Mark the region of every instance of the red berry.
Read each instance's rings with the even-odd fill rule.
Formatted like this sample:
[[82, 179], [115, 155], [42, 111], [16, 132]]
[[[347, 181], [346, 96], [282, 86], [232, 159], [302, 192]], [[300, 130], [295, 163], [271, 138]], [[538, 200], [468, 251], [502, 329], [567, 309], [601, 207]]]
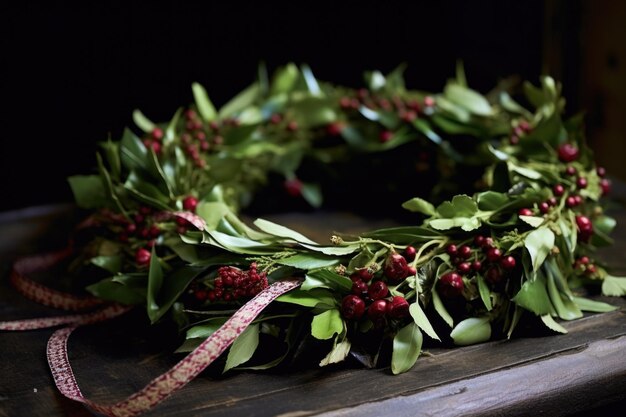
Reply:
[[579, 258], [579, 262], [584, 265], [585, 265], [589, 264], [590, 260], [588, 256], [581, 256], [583, 257]]
[[475, 272], [479, 272], [482, 268], [482, 264], [481, 261], [477, 260], [476, 260], [472, 262], [472, 268]]
[[576, 184], [579, 189], [583, 189], [587, 187], [588, 183], [587, 179], [583, 177], [578, 177], [576, 183]]
[[468, 259], [471, 255], [471, 249], [469, 246], [465, 245], [459, 247], [456, 255], [463, 259]]
[[149, 232], [149, 236], [154, 239], [155, 238], [157, 238], [160, 234], [160, 230], [158, 226], [153, 224], [154, 225], [151, 225], [148, 231]]
[[468, 274], [471, 270], [471, 264], [468, 262], [463, 262], [458, 265], [457, 266], [457, 270], [460, 274], [464, 275]]
[[380, 132], [379, 136], [379, 140], [381, 143], [385, 143], [391, 140], [393, 136], [393, 132], [392, 132], [388, 130], [383, 130], [385, 131]]
[[407, 277], [414, 276], [417, 274], [417, 269], [414, 267], [413, 266], [409, 266], [407, 269]]
[[550, 207], [548, 203], [546, 202], [541, 202], [538, 206], [539, 209], [541, 213], [545, 214], [549, 212]]
[[593, 275], [597, 272], [597, 268], [596, 265], [592, 264], [591, 264], [587, 266], [585, 272], [588, 275]]
[[581, 215], [576, 215], [576, 221], [579, 233], [578, 236], [581, 241], [585, 242], [589, 241], [593, 233], [593, 225], [590, 219], [585, 216]]
[[303, 183], [298, 179], [296, 178], [293, 179], [285, 180], [284, 185], [285, 189], [287, 193], [288, 194], [293, 197], [300, 197], [301, 195]]
[[570, 176], [576, 175], [577, 173], [577, 169], [572, 166], [568, 166], [566, 169], [565, 173]]
[[439, 289], [443, 296], [450, 298], [458, 297], [462, 294], [464, 287], [463, 279], [458, 273], [454, 272], [449, 272], [442, 275], [439, 279], [438, 285]]
[[161, 148], [162, 148], [160, 143], [155, 141], [151, 143], [151, 146], [150, 146], [155, 153], [155, 154], [159, 154], [161, 152]]
[[575, 195], [573, 196], [574, 198], [577, 206], [578, 205], [579, 205], [583, 203], [583, 198], [579, 195]]
[[386, 312], [389, 317], [394, 318], [399, 318], [406, 317], [409, 313], [409, 304], [405, 298], [401, 296], [394, 296], [391, 301], [392, 302], [387, 303], [387, 307]]
[[205, 301], [208, 297], [208, 293], [206, 290], [202, 289], [199, 289], [194, 292], [194, 294], [195, 298], [199, 301]]
[[576, 160], [579, 156], [579, 151], [577, 147], [570, 143], [566, 143], [559, 146], [558, 151], [558, 157], [560, 161], [565, 162], [571, 162]]
[[211, 121], [209, 124], [209, 126], [212, 130], [216, 132], [219, 131], [219, 126], [218, 122], [214, 121]]
[[378, 299], [373, 302], [368, 308], [367, 314], [369, 318], [373, 321], [377, 320], [385, 315], [388, 303], [385, 299]]
[[342, 301], [341, 310], [342, 315], [347, 319], [358, 319], [364, 314], [365, 308], [365, 303], [362, 298], [356, 295], [352, 294], [344, 297]]
[[407, 246], [405, 249], [404, 254], [405, 258], [410, 262], [414, 260], [416, 255], [416, 249], [412, 246]]
[[606, 175], [606, 169], [603, 167], [597, 167], [596, 170], [597, 175], [602, 178], [603, 177]]
[[446, 253], [451, 256], [456, 256], [458, 250], [456, 245], [452, 244], [451, 244], [446, 247]]
[[487, 251], [486, 256], [489, 262], [494, 262], [498, 261], [501, 257], [501, 255], [502, 255], [500, 250], [496, 248], [491, 248]]
[[482, 245], [481, 245], [483, 250], [486, 251], [493, 247], [493, 239], [490, 237], [485, 237], [485, 238]]
[[414, 121], [417, 117], [417, 115], [415, 111], [411, 110], [407, 111], [404, 111], [400, 113], [400, 118], [405, 122], [410, 123]]
[[178, 226], [186, 226], [188, 225], [188, 221], [185, 218], [181, 217], [177, 217], [176, 216], [175, 221]]
[[136, 224], [132, 223], [130, 223], [126, 226], [125, 231], [126, 233], [130, 235], [134, 234], [136, 232], [137, 228]]
[[356, 272], [360, 278], [361, 279], [365, 282], [369, 282], [373, 277], [373, 275], [368, 268], [364, 268], [357, 271]]
[[194, 110], [192, 109], [187, 109], [185, 112], [185, 118], [189, 120], [192, 119], [194, 119], [196, 116], [196, 114]]
[[371, 299], [376, 300], [381, 299], [387, 297], [388, 293], [388, 288], [386, 283], [382, 281], [376, 281], [369, 285], [368, 294]]
[[183, 201], [183, 206], [184, 210], [192, 212], [195, 212], [198, 204], [198, 199], [192, 196], [187, 196]]
[[298, 125], [296, 121], [290, 121], [287, 125], [287, 130], [291, 132], [293, 132], [297, 130], [298, 129]]
[[566, 199], [566, 205], [568, 208], [572, 208], [578, 205], [576, 198], [573, 196], [568, 196]]
[[406, 278], [408, 270], [408, 265], [406, 260], [403, 256], [399, 254], [394, 252], [388, 256], [385, 262], [384, 269], [384, 273], [387, 278], [393, 281], [398, 281]]
[[553, 192], [555, 196], [561, 196], [564, 194], [565, 190], [564, 186], [560, 184], [556, 184], [553, 188]]
[[515, 145], [519, 144], [520, 138], [519, 140], [519, 136], [515, 135], [513, 135], [509, 138], [509, 142], [511, 145]]
[[547, 202], [549, 206], [553, 207], [557, 205], [558, 203], [558, 199], [557, 201], [556, 197], [551, 197], [545, 202]]
[[146, 265], [150, 263], [151, 256], [151, 252], [143, 248], [141, 248], [136, 251], [135, 256], [136, 263], [139, 265]]
[[483, 246], [485, 239], [485, 237], [481, 235], [476, 235], [473, 241], [476, 246], [481, 247]]
[[531, 216], [534, 214], [532, 210], [529, 208], [521, 208], [520, 210], [519, 208], [518, 214], [522, 216]]
[[326, 128], [327, 133], [331, 136], [336, 136], [340, 135], [344, 127], [343, 124], [336, 122], [332, 123], [330, 123]]
[[430, 96], [426, 96], [424, 99], [424, 105], [428, 107], [431, 107], [435, 105], [435, 100], [434, 98]]
[[152, 131], [151, 133], [153, 138], [156, 140], [160, 140], [163, 138], [164, 134], [163, 130], [161, 128], [157, 127], [155, 127]]
[[348, 97], [342, 97], [339, 102], [341, 108], [345, 109], [349, 109], [351, 106], [351, 99]]
[[516, 261], [514, 257], [512, 256], [506, 256], [500, 260], [500, 264], [504, 270], [510, 270], [514, 269], [516, 265]]
[[282, 121], [282, 117], [280, 114], [276, 113], [275, 113], [271, 115], [270, 119], [270, 123], [274, 124], [278, 124]]
[[360, 280], [355, 280], [357, 281], [353, 281], [352, 288], [352, 293], [356, 295], [362, 296], [368, 293], [368, 286], [364, 281]]
[[497, 266], [492, 266], [486, 271], [485, 276], [485, 280], [490, 283], [492, 284], [496, 284], [500, 282], [502, 278], [502, 274], [500, 270]]
[[606, 195], [610, 193], [611, 189], [611, 184], [610, 180], [604, 178], [600, 180], [600, 186], [602, 191], [602, 195]]

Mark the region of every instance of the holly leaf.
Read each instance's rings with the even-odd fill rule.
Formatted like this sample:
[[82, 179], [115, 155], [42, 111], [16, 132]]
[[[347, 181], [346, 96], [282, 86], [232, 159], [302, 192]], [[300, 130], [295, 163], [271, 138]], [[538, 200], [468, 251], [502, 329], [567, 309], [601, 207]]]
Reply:
[[199, 112], [204, 121], [209, 122], [216, 119], [217, 113], [215, 108], [210, 99], [205, 89], [200, 83], [194, 82], [192, 85], [192, 90], [195, 102]]
[[608, 275], [604, 277], [602, 285], [602, 294], [608, 296], [626, 296], [626, 278], [618, 277]]
[[450, 335], [457, 346], [464, 346], [484, 342], [489, 340], [491, 336], [491, 325], [488, 317], [472, 317], [462, 321], [455, 326]]
[[555, 237], [554, 233], [546, 225], [530, 232], [526, 237], [524, 241], [524, 244], [531, 257], [533, 269], [536, 272], [543, 263], [554, 245]]
[[330, 309], [313, 317], [311, 324], [311, 335], [316, 338], [322, 340], [328, 340], [336, 334], [343, 332], [344, 328], [344, 322], [338, 309]]
[[259, 344], [259, 324], [257, 323], [248, 326], [234, 341], [230, 348], [224, 368], [223, 373], [224, 373], [233, 368], [248, 361], [253, 355]]
[[393, 340], [393, 349], [391, 365], [392, 373], [395, 374], [399, 374], [408, 371], [416, 362], [420, 354], [423, 341], [423, 336], [418, 325], [411, 321], [409, 324], [399, 330]]

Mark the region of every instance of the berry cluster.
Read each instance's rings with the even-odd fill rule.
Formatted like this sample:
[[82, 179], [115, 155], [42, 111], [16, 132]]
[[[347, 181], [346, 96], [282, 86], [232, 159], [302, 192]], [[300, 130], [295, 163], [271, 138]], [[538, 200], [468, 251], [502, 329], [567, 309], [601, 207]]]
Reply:
[[210, 290], [198, 289], [194, 292], [195, 297], [200, 301], [208, 300], [212, 302], [217, 301], [235, 301], [240, 299], [253, 297], [263, 290], [268, 287], [268, 280], [265, 272], [258, 273], [256, 263], [251, 263], [249, 269], [245, 271], [235, 267], [227, 266], [219, 267], [218, 274], [214, 281], [214, 289]]
[[[434, 97], [426, 96], [421, 102], [415, 99], [404, 99], [398, 96], [394, 96], [389, 98], [376, 95], [366, 89], [359, 89], [354, 96], [344, 96], [340, 98], [339, 104], [342, 109], [348, 111], [356, 111], [362, 106], [368, 109], [375, 110], [380, 110], [388, 112], [394, 112], [402, 122], [411, 123], [417, 119], [420, 114], [431, 113], [435, 103]], [[379, 139], [381, 143], [385, 143], [391, 140], [395, 134], [389, 130], [382, 130], [379, 135]], [[334, 132], [338, 132], [339, 125], [328, 126], [329, 133]]]
[[358, 269], [351, 275], [352, 284], [352, 293], [343, 298], [341, 308], [342, 315], [348, 320], [359, 320], [367, 311], [367, 317], [378, 327], [384, 324], [386, 318], [397, 319], [407, 316], [409, 312], [409, 303], [403, 296], [389, 296], [388, 284], [398, 284], [408, 277], [417, 274], [416, 268], [407, 264], [414, 259], [416, 254], [415, 248], [408, 246], [405, 250], [404, 256], [395, 252], [390, 253], [385, 260], [381, 277], [374, 279], [375, 274], [371, 267]]
[[598, 272], [596, 265], [592, 263], [589, 257], [585, 256], [581, 256], [574, 261], [573, 267], [576, 272], [580, 274], [583, 274], [588, 277], [592, 277], [596, 276], [597, 270]]
[[520, 138], [524, 137], [524, 136], [532, 131], [532, 127], [527, 121], [522, 119], [516, 124], [518, 125], [513, 127], [511, 134], [509, 138], [510, 145], [515, 145], [519, 144]]
[[144, 137], [142, 141], [144, 145], [147, 149], [152, 149], [157, 155], [161, 153], [162, 149], [162, 142], [164, 135], [164, 133], [162, 129], [156, 126], [151, 132]]
[[473, 238], [473, 245], [464, 245], [458, 246], [452, 243], [446, 247], [446, 252], [450, 257], [452, 264], [456, 266], [456, 270], [448, 272], [439, 277], [438, 286], [439, 291], [444, 297], [453, 298], [460, 296], [464, 290], [464, 284], [463, 277], [473, 274], [482, 274], [487, 282], [493, 285], [501, 283], [507, 272], [511, 271], [516, 268], [517, 261], [512, 255], [503, 255], [501, 250], [494, 246], [493, 238], [485, 236], [478, 235]]

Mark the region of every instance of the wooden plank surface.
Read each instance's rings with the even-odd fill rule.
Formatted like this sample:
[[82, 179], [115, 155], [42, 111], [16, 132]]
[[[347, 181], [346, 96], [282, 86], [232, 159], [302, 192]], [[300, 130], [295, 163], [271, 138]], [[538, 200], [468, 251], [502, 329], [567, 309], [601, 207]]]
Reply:
[[[224, 377], [214, 370], [206, 372], [146, 416], [292, 416], [323, 415], [327, 416], [510, 415], [568, 415], [626, 400], [626, 300], [609, 299], [621, 306], [620, 310], [604, 314], [586, 315], [583, 319], [563, 324], [570, 332], [566, 335], [537, 335], [455, 349], [433, 347], [428, 349], [430, 356], [422, 356], [412, 371], [393, 377], [388, 369], [366, 370], [353, 363], [321, 369], [310, 367], [291, 372], [282, 371], [230, 373]], [[139, 389], [151, 379], [172, 366], [182, 356], [171, 354], [180, 340], [173, 340], [171, 329], [147, 326], [142, 312], [115, 320], [80, 329], [70, 339], [69, 353], [79, 384], [88, 398], [104, 402], [113, 402]], [[45, 346], [51, 330], [0, 334], [0, 416], [88, 416], [89, 411], [56, 393], [45, 359]], [[9, 287], [6, 278], [10, 262], [16, 255], [62, 246], [74, 217], [67, 208], [49, 207], [27, 211], [0, 214], [0, 266], [3, 279], [0, 284], [0, 319], [9, 319], [51, 315], [59, 312], [28, 302]], [[293, 214], [273, 217], [321, 240], [332, 230], [349, 231], [384, 226], [387, 220], [374, 225], [350, 215], [325, 213], [312, 216]], [[619, 274], [626, 272], [623, 250], [626, 246], [626, 212], [619, 211], [615, 247], [604, 254]]]

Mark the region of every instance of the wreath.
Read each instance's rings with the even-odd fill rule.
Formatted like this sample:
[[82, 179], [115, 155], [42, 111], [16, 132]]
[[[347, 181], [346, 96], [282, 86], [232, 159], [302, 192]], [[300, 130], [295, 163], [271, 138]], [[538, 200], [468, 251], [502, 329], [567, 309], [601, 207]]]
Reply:
[[[582, 115], [563, 120], [564, 104], [560, 85], [545, 75], [539, 87], [527, 82], [513, 92], [500, 85], [486, 96], [468, 88], [462, 67], [439, 94], [406, 89], [401, 66], [386, 76], [378, 71], [365, 73], [366, 88], [353, 89], [318, 81], [308, 66], [288, 64], [269, 77], [264, 67], [259, 68], [258, 79], [217, 111], [201, 84], [193, 83], [194, 105], [177, 111], [168, 123], [154, 123], [139, 111], [132, 113], [138, 134], [127, 128], [120, 141], [106, 140], [97, 156], [97, 174], [68, 178], [78, 205], [92, 213], [75, 235], [75, 247], [80, 248], [70, 265], [74, 288], [82, 288], [99, 299], [126, 305], [143, 305], [151, 323], [172, 319], [186, 336], [179, 352], [191, 351], [221, 327], [242, 306], [273, 283], [296, 277], [300, 286], [276, 298], [236, 339], [224, 359], [223, 369], [266, 369], [291, 360], [301, 352], [318, 352], [320, 366], [344, 361], [350, 354], [368, 367], [390, 363], [393, 374], [408, 371], [421, 354], [424, 338], [462, 346], [513, 335], [519, 326], [545, 326], [554, 332], [567, 332], [555, 319], [570, 320], [581, 317], [584, 311], [605, 312], [615, 307], [583, 297], [582, 286], [597, 286], [605, 296], [625, 296], [626, 280], [610, 275], [595, 255], [596, 248], [609, 244], [615, 221], [604, 213], [602, 197], [611, 190], [604, 168], [595, 166], [590, 149], [585, 146]], [[302, 201], [317, 209], [325, 198], [334, 206], [372, 214], [396, 199], [407, 214], [397, 216], [409, 225], [375, 230], [357, 235], [332, 235], [328, 242], [316, 242], [296, 231], [261, 218], [251, 224], [239, 215], [247, 207], [259, 211], [279, 207], [302, 208]]]

